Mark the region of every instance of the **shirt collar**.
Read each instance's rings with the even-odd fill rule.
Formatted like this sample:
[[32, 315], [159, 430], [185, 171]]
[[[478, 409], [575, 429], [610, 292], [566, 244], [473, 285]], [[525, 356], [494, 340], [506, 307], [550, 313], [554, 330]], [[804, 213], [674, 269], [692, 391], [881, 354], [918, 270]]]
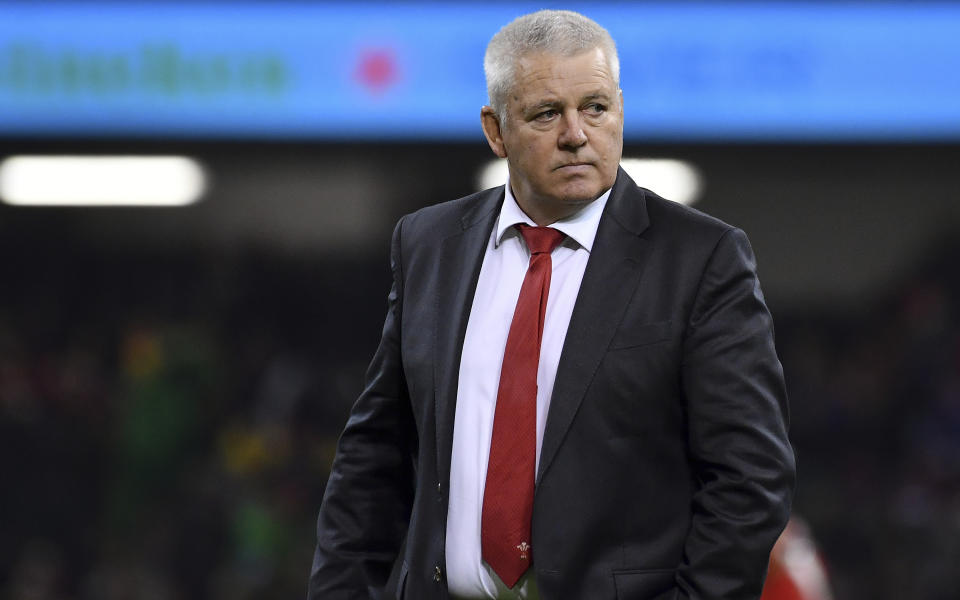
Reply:
[[[604, 194], [569, 217], [556, 221], [548, 226], [561, 231], [590, 253], [595, 238], [602, 213], [611, 191], [609, 188]], [[505, 198], [498, 218], [495, 243], [498, 247], [507, 231], [516, 231], [511, 227], [519, 222], [532, 226], [537, 226], [521, 209], [514, 198], [508, 178], [505, 187]]]

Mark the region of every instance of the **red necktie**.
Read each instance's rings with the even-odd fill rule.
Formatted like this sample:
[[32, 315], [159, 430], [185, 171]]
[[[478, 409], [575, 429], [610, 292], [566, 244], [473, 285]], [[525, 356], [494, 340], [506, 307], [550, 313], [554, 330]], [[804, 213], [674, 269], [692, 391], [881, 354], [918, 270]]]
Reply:
[[481, 530], [482, 556], [506, 585], [512, 588], [532, 563], [531, 536], [531, 522], [535, 481], [537, 377], [541, 341], [552, 268], [551, 253], [564, 237], [563, 233], [551, 228], [517, 225], [531, 253], [528, 269], [524, 278], [507, 339], [500, 376], [483, 502]]

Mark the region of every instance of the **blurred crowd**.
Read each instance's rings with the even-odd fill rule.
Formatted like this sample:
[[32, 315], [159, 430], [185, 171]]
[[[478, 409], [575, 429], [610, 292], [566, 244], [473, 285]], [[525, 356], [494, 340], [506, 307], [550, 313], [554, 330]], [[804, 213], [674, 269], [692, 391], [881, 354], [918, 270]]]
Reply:
[[0, 512], [0, 585], [4, 597], [19, 600], [88, 599], [99, 600], [302, 597], [312, 555], [314, 523], [338, 433], [363, 376], [364, 361], [377, 340], [377, 323], [353, 323], [343, 311], [379, 313], [385, 305], [384, 277], [346, 265], [327, 265], [259, 255], [197, 261], [185, 258], [118, 258], [107, 254], [67, 255], [53, 251], [1, 269], [4, 293], [0, 302], [0, 461], [4, 480]]
[[[347, 264], [273, 255], [262, 250], [234, 256], [123, 256], [107, 251], [68, 252], [54, 247], [0, 266], [0, 389], [0, 594], [11, 600], [121, 600], [266, 599], [302, 597], [312, 556], [315, 518], [338, 435], [378, 338], [390, 278], [384, 262]], [[803, 515], [822, 554], [836, 599], [947, 600], [960, 588], [960, 288], [960, 246], [947, 243], [937, 249], [900, 284], [849, 309], [811, 313], [776, 313], [778, 347], [786, 370], [800, 470], [796, 512]]]
[[943, 600], [957, 597], [960, 579], [960, 327], [960, 244], [949, 238], [933, 248], [928, 256], [892, 289], [844, 311], [777, 316], [778, 348], [786, 373], [792, 413], [791, 435], [798, 453], [799, 485], [794, 510], [808, 519], [825, 556], [837, 598]]

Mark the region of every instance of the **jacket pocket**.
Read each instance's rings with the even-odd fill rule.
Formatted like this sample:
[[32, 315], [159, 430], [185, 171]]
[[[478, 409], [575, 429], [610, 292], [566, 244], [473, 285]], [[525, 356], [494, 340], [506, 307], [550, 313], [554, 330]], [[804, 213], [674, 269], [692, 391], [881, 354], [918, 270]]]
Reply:
[[622, 327], [616, 332], [610, 345], [608, 350], [614, 350], [631, 348], [653, 344], [669, 339], [672, 321], [661, 321], [635, 326]]
[[647, 570], [620, 570], [612, 572], [618, 600], [673, 600], [677, 594], [674, 569], [649, 569]]

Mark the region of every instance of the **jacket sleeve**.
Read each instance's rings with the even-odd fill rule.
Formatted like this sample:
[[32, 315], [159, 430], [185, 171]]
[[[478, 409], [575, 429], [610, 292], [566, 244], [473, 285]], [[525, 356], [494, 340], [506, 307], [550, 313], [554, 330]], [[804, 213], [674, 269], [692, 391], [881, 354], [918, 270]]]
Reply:
[[681, 377], [688, 422], [688, 446], [695, 479], [691, 526], [685, 542], [683, 562], [677, 576], [679, 599], [756, 599], [761, 595], [769, 554], [789, 515], [795, 478], [795, 457], [787, 436], [788, 408], [782, 369], [774, 348], [773, 325], [756, 277], [754, 256], [744, 233], [732, 228], [721, 236], [704, 270], [684, 338]]
[[402, 218], [394, 232], [391, 250], [392, 288], [388, 297], [388, 310], [380, 342], [365, 377], [365, 387], [354, 405], [340, 440], [318, 516], [316, 550], [308, 587], [308, 600], [370, 599], [380, 596], [396, 559], [407, 530], [414, 492], [413, 458], [417, 447], [417, 435], [403, 372], [400, 347], [400, 322], [403, 291], [403, 277], [400, 252]]

